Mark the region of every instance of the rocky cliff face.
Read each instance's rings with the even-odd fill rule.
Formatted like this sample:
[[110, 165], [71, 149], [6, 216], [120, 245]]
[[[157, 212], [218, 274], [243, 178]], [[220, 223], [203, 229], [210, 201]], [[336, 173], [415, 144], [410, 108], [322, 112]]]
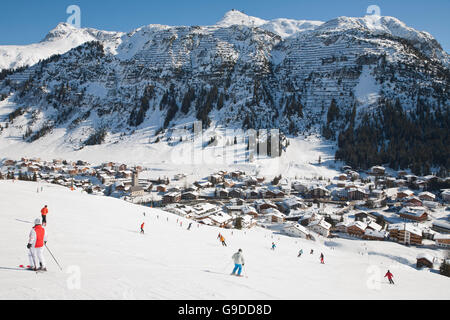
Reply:
[[[418, 32], [392, 17], [384, 17], [376, 21], [371, 17], [355, 18], [342, 17], [326, 22], [279, 19], [266, 21], [234, 11], [226, 14], [223, 20], [213, 26], [172, 27], [157, 25], [145, 26], [127, 34], [106, 32], [89, 29], [73, 30], [70, 26], [60, 25], [45, 38], [40, 45], [75, 39], [70, 50], [13, 72], [3, 72], [0, 78], [0, 97], [23, 110], [15, 115], [28, 139], [53, 132], [42, 128], [64, 128], [68, 143], [78, 144], [97, 130], [104, 129], [109, 132], [129, 134], [137, 129], [150, 127], [155, 130], [190, 123], [195, 120], [202, 120], [205, 125], [252, 128], [279, 128], [284, 132], [294, 134], [309, 131], [320, 131], [327, 119], [327, 112], [333, 100], [341, 114], [349, 113], [355, 105], [359, 115], [376, 108], [378, 98], [399, 99], [405, 109], [414, 109], [418, 99], [449, 108], [449, 56], [432, 36], [425, 32]], [[0, 53], [9, 49], [0, 47]]]

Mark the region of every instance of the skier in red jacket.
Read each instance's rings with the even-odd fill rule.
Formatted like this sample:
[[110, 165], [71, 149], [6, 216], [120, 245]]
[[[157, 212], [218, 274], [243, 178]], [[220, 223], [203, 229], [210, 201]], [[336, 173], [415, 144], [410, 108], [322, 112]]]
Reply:
[[145, 223], [143, 222], [141, 225], [141, 234], [144, 234], [144, 227]]
[[48, 208], [46, 204], [41, 210], [42, 221], [42, 225], [45, 226], [46, 226], [47, 222], [46, 219], [48, 212]]
[[387, 277], [390, 283], [390, 284], [394, 284], [394, 281], [392, 280], [393, 276], [393, 274], [388, 270], [385, 276], [383, 277]]
[[[47, 241], [47, 232], [42, 226], [41, 218], [37, 218], [35, 221], [35, 225], [30, 232], [27, 247], [29, 250], [30, 269], [35, 271], [39, 270], [43, 271], [47, 271], [44, 257], [43, 255], [44, 247]], [[40, 267], [38, 270], [38, 264], [39, 263]]]

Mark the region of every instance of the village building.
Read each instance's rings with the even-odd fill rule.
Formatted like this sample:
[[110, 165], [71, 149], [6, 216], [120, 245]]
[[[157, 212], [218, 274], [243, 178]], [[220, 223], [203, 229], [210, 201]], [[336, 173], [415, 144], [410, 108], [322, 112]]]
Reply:
[[285, 222], [285, 215], [284, 215], [279, 211], [276, 209], [272, 208], [268, 208], [261, 211], [261, 214], [268, 220], [273, 223], [281, 223]]
[[192, 191], [188, 191], [190, 192], [185, 192], [181, 194], [181, 199], [184, 200], [196, 200], [200, 197], [199, 196], [198, 192]]
[[356, 200], [364, 200], [368, 199], [369, 195], [366, 191], [360, 188], [351, 188], [347, 190], [347, 198], [349, 201]]
[[297, 237], [305, 239], [311, 239], [311, 234], [309, 230], [303, 226], [298, 224], [290, 224], [283, 228], [283, 232], [288, 235], [293, 237]]
[[426, 221], [428, 219], [428, 215], [425, 209], [426, 208], [420, 208], [404, 207], [406, 208], [402, 208], [399, 212], [399, 216], [403, 218], [404, 219], [422, 222], [422, 221]]
[[402, 205], [407, 206], [422, 206], [423, 204], [422, 200], [419, 198], [415, 196], [411, 196], [411, 197], [406, 198], [404, 204]]
[[347, 226], [347, 233], [353, 236], [359, 237], [363, 237], [365, 233], [366, 227], [367, 229], [367, 224], [364, 223], [360, 221], [355, 221], [353, 222]]
[[324, 187], [318, 186], [320, 187], [313, 187], [309, 192], [310, 197], [315, 199], [328, 198], [330, 197], [331, 193], [329, 190]]
[[437, 246], [445, 248], [450, 248], [450, 234], [435, 234], [433, 238], [435, 242], [436, 246]]
[[248, 215], [253, 217], [254, 218], [258, 217], [258, 213], [256, 209], [252, 206], [245, 205], [244, 207], [243, 205], [241, 211], [243, 215]]
[[449, 203], [450, 203], [450, 189], [445, 189], [447, 190], [443, 190], [441, 194], [441, 198], [442, 198], [444, 202]]
[[448, 223], [444, 221], [433, 221], [431, 229], [438, 232], [448, 234], [450, 234], [450, 223]]
[[402, 189], [397, 192], [397, 199], [402, 199], [410, 197], [414, 195], [414, 192], [408, 189]]
[[222, 212], [217, 212], [219, 213], [212, 214], [207, 217], [212, 221], [213, 225], [221, 228], [230, 227], [233, 220], [233, 217], [230, 215], [226, 213]]
[[254, 204], [258, 211], [260, 212], [263, 210], [267, 210], [265, 209], [272, 208], [277, 209], [277, 206], [272, 202], [268, 200], [263, 199], [259, 199], [254, 202]]
[[395, 240], [400, 243], [406, 244], [421, 245], [422, 243], [422, 230], [410, 224], [395, 224], [389, 226], [389, 237]]
[[165, 194], [163, 197], [163, 204], [175, 203], [180, 201], [181, 199], [181, 194], [178, 192], [173, 192], [171, 193]]
[[433, 256], [427, 253], [421, 253], [417, 256], [416, 261], [416, 267], [419, 268], [427, 267], [428, 268], [433, 268], [434, 263], [435, 259]]
[[308, 228], [324, 237], [328, 237], [330, 236], [331, 228], [331, 224], [322, 219], [319, 220], [312, 221], [308, 224]]
[[379, 231], [371, 229], [372, 228], [367, 228], [364, 232], [363, 239], [370, 240], [376, 240], [381, 241], [385, 240], [388, 236], [389, 234], [388, 232], [379, 230]]

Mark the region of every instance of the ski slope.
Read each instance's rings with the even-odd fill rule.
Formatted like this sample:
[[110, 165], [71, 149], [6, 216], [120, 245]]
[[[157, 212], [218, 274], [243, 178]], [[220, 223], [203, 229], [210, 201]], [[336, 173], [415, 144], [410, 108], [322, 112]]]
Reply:
[[[182, 219], [182, 226], [176, 223], [178, 217], [158, 210], [141, 207], [116, 199], [85, 194], [55, 185], [43, 185], [43, 192], [37, 193], [37, 183], [4, 181], [0, 182], [0, 198], [1, 202], [0, 223], [2, 230], [0, 236], [0, 299], [216, 299], [405, 299], [450, 299], [450, 279], [426, 270], [416, 270], [413, 266], [418, 252], [426, 252], [438, 255], [443, 253], [436, 250], [409, 248], [393, 243], [337, 239], [314, 242], [274, 234], [265, 229], [257, 228], [245, 231], [227, 230], [193, 224], [191, 231], [186, 231], [188, 222]], [[27, 237], [34, 220], [45, 203], [49, 206], [48, 227], [49, 247], [62, 266], [63, 271], [59, 270], [49, 254], [45, 252], [49, 273], [37, 273], [15, 269], [21, 264], [27, 264]], [[246, 261], [244, 269], [247, 279], [229, 276], [232, 269], [231, 255], [241, 247]], [[388, 267], [394, 275], [395, 286], [389, 285], [383, 276]], [[224, 234], [229, 247], [223, 247], [216, 238], [219, 231]], [[146, 221], [145, 235], [139, 234], [139, 225]], [[325, 265], [319, 263], [320, 251], [325, 254]], [[275, 251], [269, 250], [273, 240], [278, 244]], [[301, 258], [296, 258], [300, 247], [305, 252]], [[310, 249], [314, 249], [314, 255], [309, 254]], [[367, 250], [370, 255], [360, 255]]]

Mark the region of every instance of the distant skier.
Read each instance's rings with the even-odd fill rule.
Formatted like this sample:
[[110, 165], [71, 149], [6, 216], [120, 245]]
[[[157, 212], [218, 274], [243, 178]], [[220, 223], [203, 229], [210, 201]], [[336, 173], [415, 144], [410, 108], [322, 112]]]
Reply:
[[[44, 247], [47, 242], [47, 235], [46, 231], [42, 226], [41, 218], [36, 218], [34, 222], [35, 225], [30, 232], [27, 247], [29, 250], [28, 254], [30, 263], [30, 270], [36, 271], [38, 270], [47, 271], [46, 266], [45, 260], [43, 255]], [[37, 267], [37, 263], [41, 264], [40, 265], [39, 269]]]
[[143, 216], [145, 217], [145, 212], [143, 212]]
[[220, 240], [223, 246], [227, 246], [226, 241], [225, 243], [225, 239], [221, 234], [220, 239]]
[[300, 258], [303, 253], [303, 251], [301, 248], [298, 254], [298, 258], [299, 256]]
[[48, 208], [46, 204], [41, 210], [42, 221], [42, 225], [45, 226], [47, 225], [47, 219], [46, 219], [48, 212]]
[[238, 272], [237, 275], [237, 276], [241, 276], [242, 268], [243, 267], [245, 263], [244, 258], [242, 254], [242, 249], [240, 249], [234, 254], [233, 254], [232, 258], [235, 264], [235, 266], [231, 274], [232, 275], [236, 275], [236, 271]]
[[144, 221], [141, 225], [141, 229], [140, 233], [143, 234], [144, 234], [144, 227], [145, 223]]
[[323, 253], [321, 253], [320, 258], [321, 264], [324, 264], [324, 257]]
[[271, 249], [274, 250], [275, 250], [276, 246], [274, 242], [272, 242], [272, 246]]
[[220, 239], [222, 237], [221, 233], [219, 233], [217, 239]]
[[192, 223], [190, 223], [187, 229], [188, 230], [190, 230], [192, 225]]
[[314, 250], [312, 249], [311, 248], [310, 254], [313, 254]]
[[393, 274], [388, 270], [384, 277], [387, 277], [389, 281], [390, 284], [394, 284], [394, 282], [392, 278], [393, 278]]

